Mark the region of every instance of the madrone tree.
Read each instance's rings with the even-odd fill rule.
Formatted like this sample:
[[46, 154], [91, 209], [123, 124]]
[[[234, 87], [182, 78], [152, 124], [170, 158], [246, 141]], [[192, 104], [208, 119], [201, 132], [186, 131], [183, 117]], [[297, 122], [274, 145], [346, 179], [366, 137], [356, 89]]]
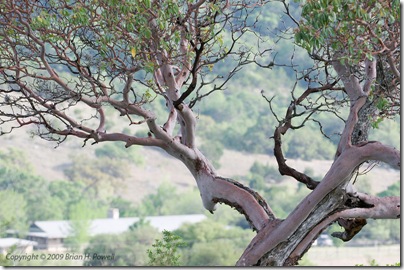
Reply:
[[[397, 114], [399, 109], [400, 74], [398, 69], [400, 48], [399, 7], [398, 1], [364, 1], [358, 3], [350, 0], [305, 1], [300, 19], [293, 17], [295, 6], [282, 1], [286, 15], [295, 26], [281, 31], [284, 36], [295, 34], [296, 42], [307, 49], [315, 64], [313, 68], [298, 71], [296, 65], [297, 82], [305, 80], [307, 88], [302, 94], [291, 88], [292, 100], [283, 117], [278, 117], [270, 105], [279, 123], [272, 137], [275, 143], [274, 151], [280, 172], [306, 184], [313, 191], [296, 206], [285, 220], [278, 219], [264, 198], [253, 190], [232, 179], [219, 176], [209, 160], [199, 151], [195, 143], [197, 119], [191, 108], [203, 98], [214, 98], [214, 91], [223, 89], [225, 85], [241, 67], [247, 64], [256, 64], [263, 68], [276, 67], [276, 60], [265, 63], [259, 60], [269, 51], [255, 28], [260, 22], [260, 13], [268, 1], [256, 0], [217, 1], [213, 0], [151, 0], [129, 1], [105, 0], [37, 0], [5, 0], [0, 3], [0, 113], [1, 134], [7, 134], [18, 128], [34, 125], [37, 135], [44, 139], [61, 143], [68, 137], [75, 137], [92, 144], [113, 141], [123, 142], [125, 147], [142, 146], [158, 147], [185, 164], [195, 179], [205, 208], [213, 213], [218, 203], [227, 204], [242, 213], [257, 233], [236, 264], [241, 266], [260, 265], [295, 265], [322, 230], [337, 220], [345, 232], [333, 235], [346, 241], [352, 238], [366, 222], [367, 218], [400, 218], [400, 201], [398, 197], [386, 197], [380, 198], [354, 190], [351, 179], [362, 164], [373, 160], [387, 163], [395, 168], [400, 169], [400, 152], [379, 142], [367, 141], [367, 129], [380, 118]], [[288, 131], [296, 131], [318, 113], [329, 112], [339, 115], [338, 110], [348, 103], [349, 109], [332, 166], [321, 181], [317, 182], [287, 165], [282, 152], [282, 136]], [[107, 124], [118, 116], [127, 119], [129, 126], [146, 125], [149, 131], [144, 137], [106, 129]], [[152, 103], [162, 99], [166, 102], [166, 115], [163, 119], [154, 113]], [[217, 62], [229, 59], [226, 73], [212, 74], [211, 69]], [[250, 48], [240, 43], [241, 38], [257, 39], [257, 49]], [[90, 113], [81, 119], [73, 113], [75, 108], [84, 108]], [[272, 100], [263, 95], [271, 105]]]

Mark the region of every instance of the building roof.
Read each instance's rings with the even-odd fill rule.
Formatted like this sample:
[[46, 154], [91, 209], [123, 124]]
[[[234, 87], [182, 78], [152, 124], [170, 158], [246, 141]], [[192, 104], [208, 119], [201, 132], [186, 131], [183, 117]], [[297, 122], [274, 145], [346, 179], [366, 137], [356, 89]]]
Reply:
[[14, 246], [20, 247], [29, 246], [36, 246], [37, 244], [37, 242], [23, 239], [15, 238], [0, 238], [0, 248], [8, 248]]
[[[98, 219], [92, 220], [90, 225], [89, 234], [92, 236], [100, 234], [120, 234], [130, 229], [128, 228], [140, 220], [136, 217], [127, 217], [125, 218], [120, 218], [112, 219], [114, 218]], [[66, 238], [71, 234], [72, 228], [70, 225], [70, 221], [66, 220], [59, 221], [37, 221], [32, 224], [30, 228], [30, 232], [26, 235], [33, 236], [51, 238]], [[171, 231], [177, 229], [182, 225], [186, 223], [196, 223], [203, 220], [207, 217], [202, 214], [196, 214], [194, 215], [182, 215], [160, 216], [156, 216], [144, 217], [145, 221], [149, 221], [151, 226], [154, 227], [160, 231], [167, 230]]]

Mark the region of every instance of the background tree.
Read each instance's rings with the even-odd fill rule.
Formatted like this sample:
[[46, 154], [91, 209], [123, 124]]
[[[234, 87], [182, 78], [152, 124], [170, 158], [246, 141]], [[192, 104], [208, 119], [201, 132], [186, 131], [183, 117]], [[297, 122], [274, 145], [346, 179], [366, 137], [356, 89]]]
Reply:
[[[31, 166], [24, 155], [22, 151], [13, 148], [9, 148], [8, 151], [0, 151], [0, 189], [4, 192], [4, 196], [12, 196], [16, 199], [16, 196], [24, 198], [16, 201], [10, 197], [10, 201], [4, 197], [3, 197], [11, 207], [10, 209], [21, 209], [16, 212], [9, 212], [13, 215], [22, 215], [18, 218], [14, 220], [18, 223], [26, 221], [55, 219], [57, 220], [63, 218], [63, 210], [62, 201], [56, 196], [52, 196], [52, 194], [43, 192], [47, 184], [41, 176], [36, 175]], [[41, 208], [41, 211], [36, 211], [36, 208]], [[25, 224], [26, 229], [29, 225]]]
[[98, 199], [105, 200], [113, 195], [122, 185], [123, 177], [128, 175], [129, 173], [125, 171], [125, 162], [118, 159], [114, 159], [102, 156], [89, 162], [92, 159], [88, 156], [82, 155], [81, 156], [77, 155], [72, 158], [73, 162], [68, 166], [64, 170], [65, 175], [73, 182], [85, 183], [84, 193], [95, 193], [92, 195]]
[[70, 206], [69, 217], [69, 237], [65, 241], [66, 246], [73, 251], [78, 252], [82, 251], [83, 245], [87, 243], [90, 238], [91, 220], [98, 216], [97, 209], [89, 201], [82, 200]]
[[186, 224], [174, 232], [177, 235], [185, 242], [185, 246], [181, 250], [181, 259], [186, 266], [232, 266], [242, 253], [245, 247], [245, 245], [254, 234], [249, 230], [245, 230], [239, 227], [235, 226], [230, 227], [213, 220], [209, 219], [195, 224]]
[[[296, 72], [296, 85], [303, 84], [306, 89], [300, 93], [297, 87], [291, 89], [292, 99], [283, 118], [279, 117], [271, 99], [266, 99], [278, 123], [273, 138], [275, 143], [274, 152], [281, 174], [291, 176], [312, 190], [284, 220], [277, 218], [263, 197], [253, 190], [232, 179], [221, 177], [196, 144], [197, 118], [191, 109], [202, 99], [213, 98], [212, 94], [224, 88], [226, 83], [247, 63], [256, 63], [259, 67], [270, 68], [280, 65], [267, 54], [273, 51], [264, 48], [268, 31], [259, 31], [260, 13], [267, 1], [187, 1], [183, 0], [121, 2], [114, 0], [81, 0], [74, 3], [48, 0], [36, 2], [6, 0], [0, 4], [0, 96], [0, 115], [1, 133], [6, 134], [24, 126], [34, 126], [39, 137], [60, 143], [70, 136], [81, 138], [84, 145], [111, 141], [124, 143], [125, 147], [137, 145], [158, 147], [185, 164], [195, 179], [205, 208], [213, 213], [218, 202], [230, 205], [243, 214], [257, 234], [241, 256], [237, 265], [291, 265], [296, 263], [323, 229], [337, 219], [347, 232], [334, 235], [344, 240], [350, 240], [368, 218], [398, 218], [400, 202], [398, 197], [378, 197], [354, 191], [349, 182], [361, 164], [370, 160], [385, 162], [400, 169], [400, 153], [395, 149], [366, 139], [370, 125], [376, 126], [381, 118], [399, 113], [399, 68], [399, 2], [369, 1], [359, 4], [349, 0], [326, 1], [308, 1], [304, 3], [301, 22], [295, 19], [297, 13], [283, 0], [280, 5], [295, 25], [296, 42], [306, 48], [314, 60], [314, 67], [305, 66], [302, 71], [292, 62], [291, 69]], [[343, 119], [345, 126], [342, 131], [332, 166], [320, 183], [288, 166], [281, 148], [282, 138], [287, 131], [299, 129], [309, 122], [320, 123], [315, 115], [328, 113]], [[229, 106], [232, 113], [224, 117], [231, 131], [225, 139], [232, 144], [234, 137], [254, 126], [244, 119], [238, 118], [237, 111]], [[114, 117], [126, 118], [132, 130], [114, 130]], [[231, 102], [246, 103], [248, 108], [254, 110], [254, 103], [241, 94]], [[166, 102], [166, 112], [154, 110], [154, 102]], [[346, 116], [338, 110], [347, 104], [350, 108]], [[293, 33], [291, 29], [281, 29], [284, 37]], [[148, 129], [147, 133], [135, 132], [144, 125]], [[242, 39], [251, 41], [253, 45], [239, 43]], [[229, 60], [225, 66], [217, 67], [219, 62]], [[75, 113], [75, 110], [86, 111], [85, 115]]]
[[167, 230], [163, 230], [162, 235], [163, 233], [163, 239], [156, 239], [154, 244], [152, 245], [153, 249], [148, 249], [147, 252], [149, 259], [148, 266], [180, 266], [180, 258], [181, 256], [177, 254], [178, 252], [178, 248], [185, 245], [185, 243], [181, 241], [180, 237]]
[[[71, 216], [71, 208], [81, 201], [85, 201], [87, 206], [91, 206], [98, 218], [104, 217], [109, 205], [111, 199], [99, 198], [96, 195], [96, 189], [87, 187], [81, 180], [65, 182], [59, 181], [48, 181], [34, 171], [23, 152], [10, 147], [7, 151], [0, 151], [0, 191], [2, 200], [4, 200], [4, 205], [9, 205], [8, 210], [4, 210], [4, 220], [9, 220], [9, 225], [19, 229], [26, 228], [20, 232], [24, 234], [28, 228], [30, 222], [38, 220], [58, 220], [69, 219]], [[102, 212], [100, 216], [98, 209]], [[12, 222], [8, 217], [12, 218]]]
[[27, 230], [26, 201], [23, 196], [13, 191], [0, 190], [0, 203], [2, 206], [2, 210], [0, 214], [0, 221], [1, 219], [0, 228], [0, 237], [5, 237], [7, 229], [12, 229], [16, 230], [18, 234], [21, 234], [21, 238]]
[[135, 226], [130, 230], [118, 235], [99, 235], [92, 237], [88, 245], [84, 251], [84, 253], [93, 254], [95, 253], [100, 254], [107, 254], [109, 255], [114, 254], [114, 260], [101, 260], [93, 258], [84, 262], [84, 266], [145, 266], [149, 262], [147, 251], [152, 245], [155, 239], [159, 237], [159, 232], [148, 224], [147, 223], [135, 224], [139, 226]]

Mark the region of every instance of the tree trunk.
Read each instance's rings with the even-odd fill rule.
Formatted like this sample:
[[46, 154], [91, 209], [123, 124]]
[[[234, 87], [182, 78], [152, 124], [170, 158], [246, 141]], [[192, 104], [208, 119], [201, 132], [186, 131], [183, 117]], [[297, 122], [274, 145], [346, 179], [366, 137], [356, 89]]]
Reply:
[[[358, 81], [348, 72], [346, 67], [336, 63], [336, 70], [342, 75], [351, 103], [350, 113], [345, 126], [337, 151], [334, 162], [326, 175], [311, 193], [307, 196], [303, 200], [285, 220], [267, 224], [262, 230], [258, 232], [237, 263], [238, 266], [285, 266], [296, 265], [298, 261], [310, 247], [319, 234], [333, 222], [337, 220], [345, 228], [346, 232], [332, 235], [347, 241], [352, 238], [366, 223], [366, 218], [378, 216], [384, 218], [398, 218], [400, 214], [400, 203], [398, 198], [377, 198], [364, 194], [360, 194], [354, 191], [352, 186], [349, 182], [355, 172], [362, 163], [369, 160], [379, 160], [385, 162], [398, 169], [400, 168], [400, 153], [396, 149], [385, 146], [377, 142], [366, 142], [371, 119], [368, 117], [375, 112], [374, 104], [368, 100], [367, 92], [362, 91]], [[345, 219], [353, 217], [354, 221], [350, 222]]]
[[[260, 258], [256, 265], [263, 266], [290, 266], [297, 265], [299, 260], [310, 247], [313, 242], [325, 227], [320, 230], [313, 233], [315, 227], [333, 213], [336, 209], [340, 208], [344, 205], [346, 198], [341, 189], [335, 189], [327, 195], [301, 224], [295, 232], [284, 241], [279, 244], [269, 252]], [[301, 246], [304, 246], [303, 250], [296, 254], [293, 252], [297, 249], [301, 248]], [[309, 244], [305, 244], [304, 241], [309, 241]], [[282, 227], [282, 224], [278, 225]]]

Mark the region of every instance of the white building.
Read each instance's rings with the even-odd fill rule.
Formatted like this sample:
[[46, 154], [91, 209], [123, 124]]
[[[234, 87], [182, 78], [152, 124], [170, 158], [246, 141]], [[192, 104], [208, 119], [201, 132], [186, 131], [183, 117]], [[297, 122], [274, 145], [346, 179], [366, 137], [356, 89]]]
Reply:
[[[59, 221], [37, 221], [32, 223], [26, 238], [31, 241], [38, 242], [34, 249], [52, 251], [52, 252], [65, 250], [64, 242], [66, 238], [70, 236], [72, 232], [72, 229], [68, 220], [63, 220]], [[115, 212], [111, 212], [110, 218], [90, 220], [91, 224], [89, 230], [89, 235], [93, 236], [101, 234], [119, 234], [129, 230], [130, 227], [141, 219], [137, 217], [131, 217], [119, 218], [119, 214]], [[154, 227], [160, 231], [166, 230], [171, 231], [176, 230], [184, 224], [189, 223], [193, 224], [203, 220], [207, 217], [202, 214], [195, 214], [193, 215], [182, 215], [160, 216], [155, 216], [145, 217], [144, 220], [150, 223], [151, 226]]]
[[15, 238], [0, 238], [0, 254], [6, 255], [11, 248], [15, 247], [15, 251], [23, 253], [27, 253], [32, 252], [33, 248], [37, 246], [37, 242], [23, 239]]

